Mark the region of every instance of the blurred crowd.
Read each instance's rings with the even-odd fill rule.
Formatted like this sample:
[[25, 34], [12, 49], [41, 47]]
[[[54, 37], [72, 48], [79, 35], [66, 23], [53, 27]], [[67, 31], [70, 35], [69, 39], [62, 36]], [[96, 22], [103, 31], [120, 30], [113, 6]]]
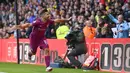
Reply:
[[[42, 11], [46, 8], [51, 13], [52, 17], [52, 19], [60, 18], [61, 19], [65, 19], [71, 17], [72, 17], [72, 20], [67, 23], [58, 23], [57, 25], [53, 25], [49, 26], [44, 35], [48, 38], [51, 38], [64, 39], [65, 35], [72, 30], [69, 28], [74, 28], [77, 24], [79, 28], [78, 29], [83, 31], [86, 38], [91, 38], [89, 39], [98, 38], [129, 38], [130, 22], [130, 0], [17, 0], [18, 2], [18, 12], [19, 24], [30, 23], [31, 23], [37, 19]], [[0, 38], [17, 38], [16, 31], [11, 31], [7, 29], [11, 28], [11, 27], [16, 24], [15, 2], [14, 1], [6, 0], [0, 3]], [[19, 38], [29, 38], [29, 35], [31, 31], [32, 27], [28, 28], [19, 30]]]

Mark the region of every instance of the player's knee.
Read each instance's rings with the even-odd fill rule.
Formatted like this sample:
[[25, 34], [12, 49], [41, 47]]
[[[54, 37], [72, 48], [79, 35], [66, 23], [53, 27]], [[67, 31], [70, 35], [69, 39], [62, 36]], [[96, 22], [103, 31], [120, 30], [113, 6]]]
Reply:
[[50, 51], [49, 49], [46, 49], [45, 52], [46, 55], [49, 55]]

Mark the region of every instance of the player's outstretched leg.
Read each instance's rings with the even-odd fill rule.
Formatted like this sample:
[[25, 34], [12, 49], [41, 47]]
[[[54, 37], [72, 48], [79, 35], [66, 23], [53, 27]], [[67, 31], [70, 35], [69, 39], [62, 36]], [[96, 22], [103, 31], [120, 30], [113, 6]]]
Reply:
[[50, 67], [50, 58], [49, 49], [45, 49], [45, 55], [46, 53], [45, 58], [46, 70], [48, 72], [52, 71], [52, 67]]

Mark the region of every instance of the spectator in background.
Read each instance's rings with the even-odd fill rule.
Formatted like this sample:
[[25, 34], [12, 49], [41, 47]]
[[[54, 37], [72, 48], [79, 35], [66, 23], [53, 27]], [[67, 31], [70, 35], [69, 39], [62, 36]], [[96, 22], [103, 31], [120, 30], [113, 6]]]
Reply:
[[[36, 21], [36, 15], [35, 17], [34, 12], [33, 14], [31, 10], [29, 13], [29, 15], [30, 15], [28, 19], [27, 18], [27, 22], [32, 23], [35, 19]], [[26, 34], [29, 38], [29, 36], [32, 30], [32, 27], [29, 27], [26, 33]]]
[[97, 25], [96, 32], [96, 38], [112, 38], [113, 36], [110, 26], [112, 25], [110, 25], [106, 23], [105, 23], [104, 19], [100, 18], [99, 17], [98, 27]]
[[[78, 22], [77, 23], [81, 28], [82, 30], [84, 26], [84, 19], [85, 19], [83, 15], [81, 14], [80, 14], [77, 19]], [[76, 24], [75, 23], [75, 25], [76, 25]]]
[[109, 18], [114, 22], [116, 23], [116, 27], [117, 31], [116, 32], [112, 32], [118, 36], [114, 37], [115, 38], [128, 38], [129, 36], [129, 29], [128, 22], [127, 22], [123, 19], [123, 15], [119, 15], [118, 18], [119, 19], [114, 18], [111, 14], [108, 13]]
[[85, 38], [92, 39], [94, 38], [96, 34], [95, 29], [96, 28], [92, 27], [92, 22], [93, 21], [90, 20], [86, 21], [85, 25], [86, 23], [86, 25], [83, 29], [83, 30], [85, 37]]
[[27, 38], [26, 33], [26, 31], [25, 30], [21, 30], [21, 34], [20, 38]]
[[124, 19], [128, 22], [130, 22], [130, 3], [126, 3], [123, 7], [123, 9]]
[[3, 27], [2, 34], [3, 39], [8, 39], [9, 38], [9, 34], [7, 32], [6, 27]]
[[[36, 18], [39, 17], [40, 17], [40, 13], [47, 7], [47, 8], [52, 15], [52, 19], [58, 18], [57, 17], [57, 16], [62, 19], [70, 17], [72, 17], [72, 21], [69, 21], [69, 24], [72, 24], [68, 27], [72, 27], [74, 25], [79, 24], [83, 29], [85, 25], [84, 23], [85, 21], [90, 20], [93, 22], [92, 25], [92, 27], [96, 27], [95, 28], [99, 26], [97, 23], [99, 23], [99, 19], [102, 18], [106, 24], [110, 25], [110, 28], [112, 23], [113, 25], [113, 23], [105, 13], [106, 10], [111, 11], [111, 14], [115, 17], [116, 17], [120, 14], [123, 14], [124, 16], [124, 21], [125, 19], [128, 23], [130, 20], [130, 16], [129, 12], [130, 8], [130, 0], [59, 0], [59, 2], [57, 3], [58, 0], [18, 0], [18, 7], [19, 19], [19, 23], [23, 24], [27, 22], [33, 21], [33, 16], [30, 16], [33, 14]], [[0, 19], [2, 19], [2, 25], [4, 25], [4, 27], [10, 27], [10, 25], [14, 25], [16, 23], [15, 12], [14, 13], [15, 6], [15, 2], [12, 0], [6, 0], [2, 3], [0, 3], [0, 11], [1, 9], [0, 15]], [[49, 38], [52, 38], [56, 37], [56, 29], [60, 26], [49, 26], [47, 30], [47, 36], [49, 33]], [[20, 30], [20, 34], [24, 32], [21, 31], [25, 31], [25, 32], [27, 36], [29, 35], [31, 31], [30, 27], [23, 30]], [[10, 37], [10, 33], [12, 35], [12, 31], [11, 33], [10, 32], [7, 31], [6, 33], [9, 34], [9, 38]], [[107, 28], [103, 28], [103, 30], [105, 29]], [[2, 30], [4, 29], [2, 28], [1, 28]], [[28, 31], [29, 29], [30, 31]]]
[[0, 40], [2, 37], [2, 28], [3, 28], [1, 24], [0, 26]]
[[34, 12], [33, 14], [31, 10], [29, 13], [30, 17], [29, 16], [28, 22], [31, 23], [36, 19], [36, 15], [35, 17]]
[[102, 14], [103, 16], [103, 14], [101, 10], [98, 10], [96, 16], [95, 17], [97, 24], [99, 22], [99, 18], [103, 18]]
[[94, 17], [94, 15], [91, 15], [89, 18], [90, 21], [91, 19], [92, 23], [92, 27], [96, 28], [97, 27], [97, 23]]
[[45, 34], [44, 34], [46, 37], [47, 38], [51, 39], [50, 38], [56, 39], [56, 30], [59, 26], [58, 22], [57, 25], [49, 25], [47, 29], [46, 30]]
[[56, 35], [57, 39], [65, 39], [65, 37], [69, 32], [70, 31], [68, 26], [63, 24], [62, 22], [62, 26], [61, 24], [56, 31]]

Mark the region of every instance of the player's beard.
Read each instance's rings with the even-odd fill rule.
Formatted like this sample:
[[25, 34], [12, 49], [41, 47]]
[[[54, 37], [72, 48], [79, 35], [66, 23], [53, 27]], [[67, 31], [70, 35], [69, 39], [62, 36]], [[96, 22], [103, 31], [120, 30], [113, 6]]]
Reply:
[[50, 19], [52, 17], [49, 16], [45, 16], [47, 17], [43, 17], [44, 22], [45, 21]]
[[44, 22], [48, 20], [48, 19], [49, 18], [46, 17], [42, 18]]

